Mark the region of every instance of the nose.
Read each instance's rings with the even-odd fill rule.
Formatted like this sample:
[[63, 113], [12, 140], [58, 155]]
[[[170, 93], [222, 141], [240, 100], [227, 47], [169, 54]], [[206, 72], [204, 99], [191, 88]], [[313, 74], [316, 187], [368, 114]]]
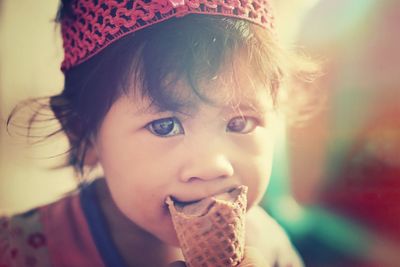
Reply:
[[184, 165], [181, 170], [180, 177], [181, 181], [186, 182], [194, 180], [211, 180], [213, 179], [230, 177], [234, 175], [234, 169], [232, 163], [229, 158], [226, 152], [222, 147], [222, 145], [217, 145], [216, 142], [210, 142], [207, 144], [199, 144], [195, 147], [187, 152], [188, 154], [185, 161]]

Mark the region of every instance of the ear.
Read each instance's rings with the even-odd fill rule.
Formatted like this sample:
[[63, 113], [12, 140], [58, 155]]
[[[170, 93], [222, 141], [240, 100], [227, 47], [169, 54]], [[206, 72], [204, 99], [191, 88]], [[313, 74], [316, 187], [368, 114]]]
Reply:
[[90, 144], [87, 150], [86, 149], [85, 157], [83, 160], [85, 166], [89, 167], [93, 167], [96, 166], [99, 161], [99, 159], [97, 155], [97, 152], [93, 144]]
[[88, 167], [95, 167], [99, 161], [96, 147], [95, 146], [95, 138], [93, 137], [91, 137], [89, 141], [88, 139], [89, 145], [88, 143], [87, 148], [84, 159], [84, 165]]

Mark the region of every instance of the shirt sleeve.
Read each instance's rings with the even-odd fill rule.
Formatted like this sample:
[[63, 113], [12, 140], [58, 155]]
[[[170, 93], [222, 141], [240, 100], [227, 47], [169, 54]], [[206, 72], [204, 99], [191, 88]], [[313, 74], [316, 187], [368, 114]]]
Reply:
[[5, 217], [0, 217], [0, 267], [7, 267], [12, 266], [12, 259], [11, 261], [12, 255], [12, 250], [10, 242], [9, 223], [9, 218]]
[[0, 217], [0, 267], [35, 266], [50, 266], [46, 242], [47, 244], [47, 239], [42, 231], [38, 213], [34, 209], [32, 211], [22, 214], [10, 217]]

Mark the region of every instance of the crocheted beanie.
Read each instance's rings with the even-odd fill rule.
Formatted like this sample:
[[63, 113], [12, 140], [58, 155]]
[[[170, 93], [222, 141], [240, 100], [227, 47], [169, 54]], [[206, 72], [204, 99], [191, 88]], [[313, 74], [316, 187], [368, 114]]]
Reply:
[[271, 13], [271, 7], [268, 0], [72, 0], [71, 15], [63, 17], [61, 23], [64, 51], [64, 59], [61, 66], [62, 71], [64, 72], [92, 57], [110, 44], [126, 35], [147, 27], [161, 22], [171, 18], [181, 17], [190, 14], [198, 14], [217, 15], [237, 18], [249, 21], [268, 29], [273, 29], [273, 17]]

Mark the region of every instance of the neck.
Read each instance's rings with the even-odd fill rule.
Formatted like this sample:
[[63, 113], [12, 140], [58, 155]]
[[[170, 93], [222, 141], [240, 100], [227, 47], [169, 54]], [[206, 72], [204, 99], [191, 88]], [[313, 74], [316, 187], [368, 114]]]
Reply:
[[166, 266], [167, 263], [182, 259], [180, 249], [167, 245], [151, 234], [145, 231], [130, 220], [120, 211], [114, 202], [104, 179], [100, 179], [96, 184], [96, 188], [100, 206], [104, 214], [113, 240], [118, 250], [128, 266]]

